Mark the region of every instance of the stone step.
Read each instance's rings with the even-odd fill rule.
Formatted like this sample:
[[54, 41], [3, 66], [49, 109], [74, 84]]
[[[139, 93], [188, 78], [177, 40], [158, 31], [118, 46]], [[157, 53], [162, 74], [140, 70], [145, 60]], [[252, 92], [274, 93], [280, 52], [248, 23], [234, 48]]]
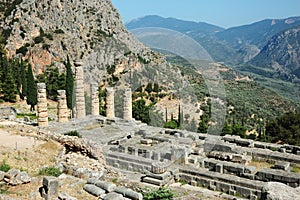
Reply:
[[170, 177], [166, 179], [162, 180], [147, 176], [143, 178], [142, 177], [142, 182], [148, 183], [151, 184], [158, 186], [163, 186], [167, 184], [171, 179]]

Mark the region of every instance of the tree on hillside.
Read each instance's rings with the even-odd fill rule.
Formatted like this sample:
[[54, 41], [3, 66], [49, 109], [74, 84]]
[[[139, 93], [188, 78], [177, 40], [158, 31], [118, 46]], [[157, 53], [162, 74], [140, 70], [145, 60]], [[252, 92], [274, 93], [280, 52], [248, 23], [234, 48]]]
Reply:
[[29, 64], [27, 71], [26, 77], [27, 81], [27, 104], [30, 105], [31, 105], [30, 111], [34, 111], [35, 109], [34, 107], [37, 103], [37, 85], [34, 79], [33, 72], [32, 73], [32, 68]]
[[267, 137], [272, 141], [270, 142], [276, 142], [287, 143], [293, 145], [300, 145], [300, 113], [296, 113], [290, 112], [280, 116], [273, 120], [267, 123], [266, 130]]
[[11, 102], [15, 102], [16, 100], [17, 95], [17, 91], [15, 82], [12, 70], [12, 67], [8, 60], [5, 58], [3, 58], [1, 62], [2, 66], [2, 71], [1, 82], [2, 82], [1, 86], [2, 90], [3, 100]]
[[21, 90], [21, 94], [20, 96], [23, 100], [26, 95], [27, 97], [27, 84], [26, 75], [27, 67], [27, 63], [22, 60], [21, 59], [20, 66], [20, 75], [22, 88]]
[[139, 120], [145, 123], [149, 124], [150, 122], [150, 118], [149, 114], [150, 106], [148, 106], [147, 107], [146, 102], [144, 99], [140, 99], [136, 101], [135, 100], [132, 104], [132, 108], [133, 116], [136, 120]]
[[67, 101], [67, 106], [69, 109], [73, 109], [74, 105], [73, 97], [74, 83], [74, 78], [72, 70], [72, 67], [70, 63], [69, 56], [67, 56], [66, 69], [66, 79], [65, 86]]
[[221, 136], [230, 135], [232, 135], [233, 131], [232, 133], [232, 126], [231, 126], [226, 122], [225, 121], [222, 131]]
[[207, 133], [208, 129], [209, 125], [208, 127], [209, 118], [208, 114], [204, 113], [205, 114], [201, 115], [199, 124], [197, 132], [202, 133]]

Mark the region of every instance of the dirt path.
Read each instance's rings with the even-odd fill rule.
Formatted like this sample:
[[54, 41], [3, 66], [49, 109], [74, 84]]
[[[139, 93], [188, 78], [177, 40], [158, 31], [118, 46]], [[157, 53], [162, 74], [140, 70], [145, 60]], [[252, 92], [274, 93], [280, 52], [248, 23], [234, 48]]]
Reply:
[[[22, 136], [13, 134], [10, 134], [8, 130], [0, 128], [0, 148], [7, 147], [9, 148], [13, 148], [17, 150], [22, 149], [31, 148], [37, 145], [43, 144], [44, 142], [36, 140], [35, 138], [31, 137]], [[0, 127], [4, 125], [12, 125], [15, 123], [13, 122], [1, 122], [0, 125]]]

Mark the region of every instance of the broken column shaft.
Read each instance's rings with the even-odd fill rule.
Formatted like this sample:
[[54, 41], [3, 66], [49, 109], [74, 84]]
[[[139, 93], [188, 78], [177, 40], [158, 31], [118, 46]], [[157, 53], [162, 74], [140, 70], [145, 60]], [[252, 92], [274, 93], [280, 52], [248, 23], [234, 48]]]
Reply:
[[48, 120], [47, 103], [46, 88], [46, 84], [44, 83], [38, 83], [37, 86], [37, 103], [38, 121], [38, 126], [41, 127], [47, 127], [48, 125]]
[[58, 122], [67, 122], [68, 120], [68, 112], [66, 96], [66, 91], [64, 90], [60, 90], [56, 91], [58, 92], [58, 104], [57, 108], [58, 112]]

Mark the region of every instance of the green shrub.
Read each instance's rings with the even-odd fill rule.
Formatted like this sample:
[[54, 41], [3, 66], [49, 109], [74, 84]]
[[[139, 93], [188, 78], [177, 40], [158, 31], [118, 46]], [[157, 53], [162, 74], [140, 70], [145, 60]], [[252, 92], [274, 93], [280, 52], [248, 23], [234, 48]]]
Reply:
[[78, 137], [79, 138], [83, 137], [77, 132], [79, 131], [73, 130], [75, 131], [71, 131], [64, 134], [64, 135]]
[[37, 44], [44, 42], [44, 40], [43, 36], [38, 36], [34, 38], [34, 43]]
[[151, 191], [144, 193], [143, 194], [144, 199], [147, 200], [169, 200], [173, 199], [174, 195], [174, 192], [169, 188], [161, 187], [156, 191]]
[[61, 29], [57, 29], [53, 32], [56, 34], [64, 34], [64, 31]]
[[58, 177], [59, 176], [63, 173], [61, 172], [60, 171], [60, 170], [54, 167], [48, 167], [44, 168], [39, 171], [39, 175], [50, 176]]
[[0, 171], [7, 172], [12, 168], [7, 164], [6, 165], [6, 160], [3, 160], [1, 165], [0, 166]]

